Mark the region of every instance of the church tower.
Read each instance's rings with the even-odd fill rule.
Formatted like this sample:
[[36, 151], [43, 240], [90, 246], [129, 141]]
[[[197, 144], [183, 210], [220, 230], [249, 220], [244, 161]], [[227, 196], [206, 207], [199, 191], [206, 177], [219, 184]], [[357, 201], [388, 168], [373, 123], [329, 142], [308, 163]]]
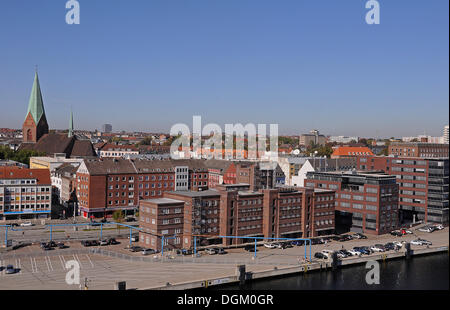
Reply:
[[27, 142], [36, 143], [44, 134], [48, 134], [49, 130], [48, 125], [46, 118], [40, 86], [37, 71], [36, 71], [33, 85], [29, 101], [28, 111], [22, 128], [23, 132], [23, 142]]

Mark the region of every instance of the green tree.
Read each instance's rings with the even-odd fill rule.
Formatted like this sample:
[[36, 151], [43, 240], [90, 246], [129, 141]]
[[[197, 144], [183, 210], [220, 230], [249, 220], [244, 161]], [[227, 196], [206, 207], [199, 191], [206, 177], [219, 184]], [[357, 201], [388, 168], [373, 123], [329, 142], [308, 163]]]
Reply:
[[123, 211], [121, 210], [118, 210], [114, 211], [112, 216], [115, 221], [120, 223], [121, 222], [124, 220], [125, 216]]

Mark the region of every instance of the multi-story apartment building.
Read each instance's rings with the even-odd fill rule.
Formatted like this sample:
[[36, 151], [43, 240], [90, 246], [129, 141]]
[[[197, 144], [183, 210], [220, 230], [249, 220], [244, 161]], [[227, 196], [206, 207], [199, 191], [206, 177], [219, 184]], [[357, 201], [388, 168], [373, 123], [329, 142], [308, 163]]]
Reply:
[[307, 148], [310, 144], [319, 145], [325, 145], [327, 138], [323, 135], [320, 134], [318, 130], [311, 130], [309, 134], [304, 134], [300, 135], [299, 140], [299, 145], [306, 146]]
[[407, 143], [399, 142], [394, 142], [389, 145], [388, 152], [389, 155], [405, 157], [410, 157], [433, 158], [440, 158], [449, 157], [449, 148], [448, 144], [427, 143], [419, 142], [411, 142]]
[[[142, 246], [159, 248], [163, 235], [181, 242], [174, 242], [173, 246], [179, 248], [193, 248], [194, 236], [198, 245], [205, 245], [221, 243], [225, 245], [246, 243], [246, 239], [223, 237], [261, 237], [272, 238], [283, 237], [288, 238], [309, 237], [334, 233], [334, 191], [321, 189], [291, 188], [266, 189], [253, 192], [248, 184], [231, 184], [229, 185], [220, 185], [215, 189], [200, 192], [184, 191], [173, 191], [164, 193], [164, 198], [170, 200], [153, 199], [140, 202], [140, 225], [142, 229], [140, 241]], [[167, 208], [166, 213], [156, 211], [164, 208], [163, 204], [173, 204], [173, 212]], [[158, 212], [160, 221], [154, 217]], [[155, 228], [149, 223], [158, 223]], [[182, 209], [181, 213], [172, 213]], [[154, 211], [150, 210], [153, 206]]]
[[398, 187], [395, 176], [375, 173], [359, 173], [353, 171], [351, 172], [309, 172], [307, 175], [306, 186], [309, 187], [334, 190], [336, 193], [336, 224], [338, 232], [342, 229], [344, 231], [349, 229], [356, 232], [362, 232], [370, 234], [384, 234], [398, 227]]
[[401, 223], [408, 223], [420, 220], [427, 222], [433, 222], [437, 223], [448, 224], [449, 198], [449, 158], [431, 158], [411, 157], [359, 156], [357, 159], [357, 169], [362, 170], [379, 170], [396, 176], [399, 186], [399, 199], [400, 219]]
[[[160, 251], [164, 241], [164, 247], [171, 249], [174, 248], [181, 248], [183, 229], [184, 201], [167, 198], [160, 198], [156, 199], [144, 200], [140, 202], [140, 225], [141, 231], [139, 235], [139, 242], [143, 247], [156, 249]], [[165, 236], [167, 237], [163, 242], [161, 236]]]
[[51, 212], [51, 203], [52, 189], [50, 175], [50, 171], [43, 169], [28, 169], [16, 167], [0, 167], [0, 221], [27, 219], [50, 218]]
[[106, 159], [84, 160], [78, 169], [76, 175], [76, 186], [79, 208], [82, 216], [86, 218], [111, 216], [114, 211], [119, 210], [131, 213], [137, 210], [140, 199], [162, 198], [165, 191], [182, 190], [203, 190], [208, 188], [208, 170], [204, 165], [204, 161], [200, 160], [129, 160], [116, 158]]

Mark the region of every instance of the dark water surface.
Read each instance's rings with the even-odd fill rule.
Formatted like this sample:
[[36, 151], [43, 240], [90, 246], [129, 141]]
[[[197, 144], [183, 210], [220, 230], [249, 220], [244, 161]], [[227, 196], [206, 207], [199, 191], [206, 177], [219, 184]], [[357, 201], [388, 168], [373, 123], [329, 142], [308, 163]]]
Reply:
[[[367, 284], [365, 279], [368, 271], [365, 264], [343, 267], [334, 272], [330, 271], [312, 271], [305, 274], [295, 275], [256, 281], [245, 285], [242, 289], [257, 290], [365, 290], [449, 290], [449, 254], [447, 253], [412, 257], [410, 260], [402, 259], [389, 260], [384, 262], [380, 260], [380, 284], [375, 284], [371, 285]], [[223, 290], [232, 289], [239, 289], [239, 285], [228, 285], [230, 286], [212, 287], [210, 289], [219, 289]]]

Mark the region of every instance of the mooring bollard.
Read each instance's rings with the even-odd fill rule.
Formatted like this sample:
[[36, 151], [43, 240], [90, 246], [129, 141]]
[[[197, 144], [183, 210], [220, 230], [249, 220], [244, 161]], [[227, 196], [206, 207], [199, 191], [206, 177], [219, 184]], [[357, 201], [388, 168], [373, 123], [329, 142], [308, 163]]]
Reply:
[[409, 242], [405, 244], [405, 248], [406, 250], [405, 255], [407, 259], [410, 259], [411, 255], [411, 246]]

